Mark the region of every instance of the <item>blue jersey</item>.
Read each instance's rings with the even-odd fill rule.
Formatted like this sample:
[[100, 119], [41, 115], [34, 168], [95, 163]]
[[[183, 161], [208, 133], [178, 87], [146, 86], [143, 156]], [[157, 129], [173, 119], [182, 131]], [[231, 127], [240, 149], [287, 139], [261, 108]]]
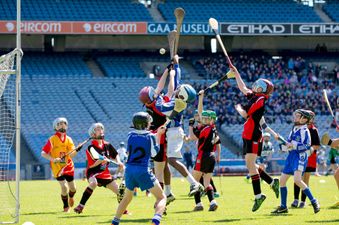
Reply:
[[128, 135], [128, 142], [127, 140], [128, 152], [129, 152], [127, 162], [127, 166], [135, 166], [148, 168], [149, 162], [151, 156], [155, 156], [159, 151], [159, 147], [156, 143], [155, 135], [150, 132], [151, 131], [143, 130], [133, 130], [135, 131], [131, 131]]
[[309, 151], [311, 147], [311, 138], [309, 130], [306, 124], [301, 126], [294, 126], [289, 136], [287, 141], [291, 143], [293, 146], [293, 147], [292, 151], [303, 152]]
[[283, 173], [293, 175], [296, 170], [298, 170], [304, 172], [305, 168], [306, 168], [308, 155], [307, 154], [308, 150], [310, 150], [311, 146], [311, 140], [310, 133], [307, 127], [307, 125], [304, 125], [300, 126], [294, 126], [288, 138], [288, 142], [290, 142], [293, 146], [293, 147], [289, 152], [289, 154], [285, 162], [285, 166], [283, 170]]
[[[155, 106], [157, 110], [168, 117], [169, 117], [174, 109], [175, 103], [175, 98], [173, 98], [168, 101], [165, 100], [162, 96], [158, 96], [156, 100], [156, 102]], [[171, 119], [173, 120], [167, 125], [168, 129], [170, 127], [179, 127], [182, 125], [183, 115], [183, 111], [179, 113], [178, 114], [175, 118]]]

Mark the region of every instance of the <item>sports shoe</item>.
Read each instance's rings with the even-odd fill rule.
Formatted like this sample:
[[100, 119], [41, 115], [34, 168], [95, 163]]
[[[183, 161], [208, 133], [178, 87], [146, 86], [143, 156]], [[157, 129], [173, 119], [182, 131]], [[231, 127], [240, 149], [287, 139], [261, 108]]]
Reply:
[[305, 202], [300, 202], [299, 207], [300, 208], [305, 208]]
[[221, 195], [217, 192], [214, 193], [214, 198], [219, 198], [220, 196]]
[[279, 188], [280, 190], [279, 180], [278, 178], [274, 178], [273, 181], [272, 187], [271, 187], [274, 192], [276, 196], [276, 198], [279, 198]]
[[194, 211], [203, 211], [203, 209], [204, 209], [202, 205], [196, 205], [193, 210]]
[[263, 194], [260, 195], [262, 196], [258, 199], [255, 199], [254, 202], [254, 204], [252, 208], [252, 212], [253, 212], [257, 211], [260, 207], [262, 203], [263, 203], [266, 198], [267, 197]]
[[300, 202], [296, 199], [292, 202], [291, 207], [293, 208], [297, 208], [299, 203]]
[[288, 213], [288, 209], [289, 208], [280, 206], [275, 210], [270, 213], [278, 214], [287, 213]]
[[80, 214], [81, 214], [84, 208], [84, 206], [82, 206], [79, 204], [75, 209], [74, 207], [74, 212]]
[[166, 203], [166, 207], [168, 205], [175, 200], [175, 196], [171, 193], [167, 196]]
[[70, 212], [70, 207], [67, 207], [63, 209], [63, 212], [68, 213]]
[[212, 203], [210, 206], [208, 211], [216, 211], [218, 207], [217, 203]]
[[68, 199], [69, 207], [73, 207], [74, 205], [74, 198], [70, 198]]
[[189, 197], [194, 196], [199, 190], [200, 192], [204, 191], [204, 187], [199, 183], [195, 183], [197, 184], [192, 184], [190, 187], [190, 191], [188, 195]]
[[320, 205], [318, 201], [316, 199], [312, 204], [314, 211], [314, 213], [318, 213], [320, 210]]

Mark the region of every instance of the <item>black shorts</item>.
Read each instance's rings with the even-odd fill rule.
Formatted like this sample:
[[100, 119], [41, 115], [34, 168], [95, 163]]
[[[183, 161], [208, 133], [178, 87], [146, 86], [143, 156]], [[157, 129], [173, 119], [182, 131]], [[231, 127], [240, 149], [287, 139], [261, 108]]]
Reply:
[[316, 172], [316, 168], [310, 167], [306, 167], [305, 172]]
[[62, 181], [66, 180], [68, 182], [72, 182], [74, 180], [74, 176], [67, 175], [63, 175], [58, 177], [57, 176], [56, 180], [61, 181]]
[[203, 153], [198, 153], [197, 159], [195, 165], [194, 170], [199, 171], [205, 173], [213, 173], [216, 161], [215, 157], [214, 152], [205, 152]]
[[163, 162], [167, 160], [167, 156], [166, 151], [167, 146], [166, 135], [162, 135], [161, 137], [160, 144], [160, 149], [156, 156], [152, 158], [154, 161], [159, 162]]
[[257, 154], [257, 156], [261, 156], [262, 146], [262, 142], [257, 142], [252, 140], [248, 140], [243, 138], [243, 155], [245, 155], [249, 153]]
[[96, 178], [97, 182], [99, 187], [104, 186], [102, 187], [106, 187], [109, 183], [113, 182], [113, 181], [112, 177], [111, 179], [106, 179]]

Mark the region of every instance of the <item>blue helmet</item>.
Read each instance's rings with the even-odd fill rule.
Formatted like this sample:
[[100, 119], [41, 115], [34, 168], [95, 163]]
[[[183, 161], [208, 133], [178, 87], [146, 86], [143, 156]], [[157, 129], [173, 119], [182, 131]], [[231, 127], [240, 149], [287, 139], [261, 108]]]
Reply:
[[262, 89], [261, 93], [263, 93], [267, 95], [269, 95], [273, 92], [274, 88], [274, 86], [269, 80], [260, 78], [261, 79], [256, 80], [253, 84], [252, 86], [252, 90], [257, 93], [259, 93], [258, 90], [260, 88]]
[[195, 101], [196, 97], [197, 94], [195, 90], [191, 85], [187, 84], [183, 84], [179, 87], [178, 94], [178, 98], [182, 99], [183, 100], [188, 103], [191, 103]]

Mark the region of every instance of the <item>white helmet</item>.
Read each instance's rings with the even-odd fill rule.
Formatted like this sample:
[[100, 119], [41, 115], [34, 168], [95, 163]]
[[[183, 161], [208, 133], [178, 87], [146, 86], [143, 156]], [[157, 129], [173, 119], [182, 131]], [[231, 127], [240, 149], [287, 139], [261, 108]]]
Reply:
[[66, 123], [67, 127], [68, 126], [68, 122], [66, 118], [62, 117], [58, 117], [60, 118], [56, 118], [53, 122], [53, 128], [56, 132], [57, 128], [58, 124], [59, 126], [59, 123], [63, 122]]
[[265, 132], [264, 134], [263, 132], [263, 137], [271, 137], [271, 134], [267, 132]]
[[178, 91], [178, 97], [184, 101], [188, 103], [191, 103], [195, 101], [197, 95], [195, 90], [191, 85], [187, 84], [181, 84]]
[[101, 123], [93, 123], [90, 127], [88, 131], [89, 136], [92, 137], [94, 134], [95, 136], [95, 129], [99, 127], [103, 130], [104, 130], [104, 125]]

